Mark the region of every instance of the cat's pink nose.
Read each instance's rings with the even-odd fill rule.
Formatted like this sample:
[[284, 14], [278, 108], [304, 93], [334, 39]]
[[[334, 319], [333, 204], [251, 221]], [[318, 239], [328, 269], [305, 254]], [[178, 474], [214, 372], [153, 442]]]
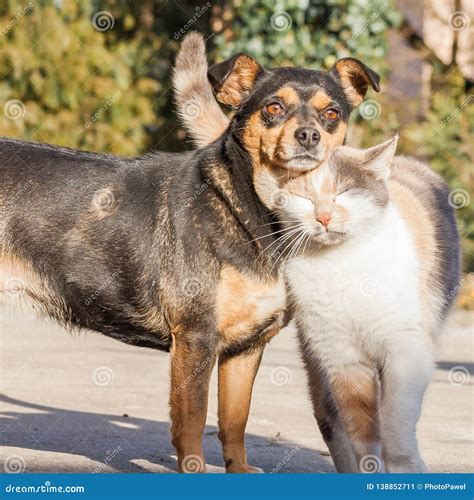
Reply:
[[316, 216], [316, 220], [326, 227], [328, 226], [331, 220], [331, 216], [327, 213], [321, 213]]

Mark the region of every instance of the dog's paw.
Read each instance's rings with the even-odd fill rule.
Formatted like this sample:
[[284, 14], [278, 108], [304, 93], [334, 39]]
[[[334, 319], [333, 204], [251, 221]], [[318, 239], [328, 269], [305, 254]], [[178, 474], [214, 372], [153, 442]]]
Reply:
[[255, 473], [264, 474], [264, 470], [261, 468], [247, 465], [247, 468], [250, 469], [246, 472], [251, 473]]
[[227, 467], [226, 470], [227, 473], [264, 473], [263, 469], [245, 464], [231, 464], [233, 465]]

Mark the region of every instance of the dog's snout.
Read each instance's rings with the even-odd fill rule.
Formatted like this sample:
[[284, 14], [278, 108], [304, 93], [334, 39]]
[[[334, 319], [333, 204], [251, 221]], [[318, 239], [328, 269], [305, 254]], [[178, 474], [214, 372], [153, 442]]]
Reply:
[[315, 146], [319, 143], [320, 137], [320, 133], [316, 128], [312, 127], [299, 127], [295, 132], [295, 136], [299, 143], [305, 148], [309, 149]]

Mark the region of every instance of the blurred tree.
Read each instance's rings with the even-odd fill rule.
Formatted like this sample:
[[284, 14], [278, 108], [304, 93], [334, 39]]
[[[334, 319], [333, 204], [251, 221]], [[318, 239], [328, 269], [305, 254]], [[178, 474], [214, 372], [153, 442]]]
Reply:
[[9, 0], [0, 5], [0, 102], [4, 112], [0, 116], [0, 135], [11, 136], [92, 150], [134, 155], [160, 143], [161, 148], [184, 148], [172, 132], [176, 127], [171, 119], [170, 68], [179, 42], [173, 36], [173, 31], [186, 23], [192, 16], [192, 7], [181, 0], [179, 9], [165, 1], [147, 0], [141, 3], [115, 0], [84, 2], [77, 0], [43, 0], [39, 1]]
[[339, 58], [347, 56], [360, 58], [368, 64], [374, 63], [378, 69], [388, 50], [385, 32], [389, 27], [398, 25], [402, 19], [400, 15], [387, 0], [235, 0], [221, 6], [215, 5], [211, 25], [212, 29], [219, 33], [214, 39], [219, 58], [225, 58], [236, 52], [246, 52], [257, 58], [261, 64], [268, 67], [284, 65], [314, 68], [328, 68]]

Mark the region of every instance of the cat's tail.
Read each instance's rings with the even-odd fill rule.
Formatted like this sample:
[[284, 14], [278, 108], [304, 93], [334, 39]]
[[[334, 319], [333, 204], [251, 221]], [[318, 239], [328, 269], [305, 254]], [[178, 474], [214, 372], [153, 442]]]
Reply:
[[229, 125], [229, 119], [223, 112], [215, 98], [207, 76], [208, 65], [206, 55], [204, 38], [200, 33], [192, 32], [184, 38], [178, 54], [173, 72], [173, 85], [178, 113], [185, 127], [192, 137], [195, 144], [199, 147], [207, 145], [222, 135]]

